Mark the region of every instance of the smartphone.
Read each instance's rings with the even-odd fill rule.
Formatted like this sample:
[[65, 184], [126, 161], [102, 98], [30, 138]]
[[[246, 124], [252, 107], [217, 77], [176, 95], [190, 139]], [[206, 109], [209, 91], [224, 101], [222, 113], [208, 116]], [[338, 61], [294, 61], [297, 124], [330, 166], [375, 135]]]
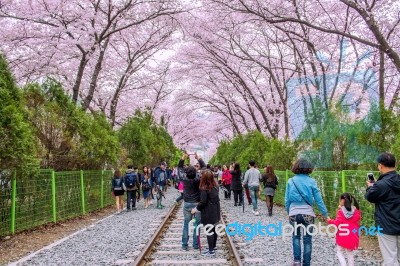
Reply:
[[373, 173], [369, 173], [367, 174], [368, 182], [372, 183], [376, 182], [375, 181]]

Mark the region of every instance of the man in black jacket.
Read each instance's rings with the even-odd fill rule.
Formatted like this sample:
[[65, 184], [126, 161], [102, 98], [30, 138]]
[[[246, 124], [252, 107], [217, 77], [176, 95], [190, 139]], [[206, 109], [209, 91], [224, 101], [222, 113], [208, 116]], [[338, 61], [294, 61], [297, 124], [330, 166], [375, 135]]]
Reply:
[[375, 218], [376, 226], [380, 226], [382, 229], [382, 234], [378, 234], [378, 239], [380, 248], [384, 261], [383, 266], [400, 266], [400, 177], [396, 171], [396, 160], [394, 155], [389, 153], [383, 153], [379, 155], [377, 162], [380, 175], [379, 179], [375, 183], [367, 182], [368, 187], [365, 198], [370, 202], [375, 204]]
[[[199, 188], [200, 182], [200, 177], [197, 173], [196, 169], [190, 165], [184, 168], [184, 161], [189, 157], [186, 152], [182, 157], [182, 158], [179, 162], [177, 172], [179, 180], [183, 182], [184, 187], [183, 192], [184, 206], [183, 210], [184, 218], [184, 223], [182, 237], [182, 249], [188, 250], [189, 230], [189, 223], [192, 219], [192, 215], [191, 213], [192, 209], [196, 207], [198, 202], [200, 201], [200, 192]], [[193, 249], [199, 249], [198, 240], [196, 234], [194, 228], [193, 236]], [[200, 223], [200, 213], [196, 213], [195, 217], [196, 221], [193, 227], [196, 228]], [[200, 158], [199, 158], [196, 153], [195, 157], [198, 161], [201, 169], [205, 167], [204, 161]]]

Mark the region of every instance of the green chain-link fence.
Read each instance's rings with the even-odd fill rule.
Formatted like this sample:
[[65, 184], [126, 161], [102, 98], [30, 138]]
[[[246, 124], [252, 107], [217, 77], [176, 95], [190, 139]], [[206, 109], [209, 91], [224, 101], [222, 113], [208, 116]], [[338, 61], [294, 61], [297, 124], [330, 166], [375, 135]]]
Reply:
[[12, 183], [12, 172], [8, 171], [0, 171], [0, 236], [6, 235], [10, 231], [11, 225], [11, 211], [12, 195], [11, 191]]
[[286, 179], [286, 172], [288, 171], [275, 171], [275, 173], [278, 179], [278, 184], [274, 199], [274, 201], [282, 204], [283, 205], [284, 205], [285, 197]]
[[[51, 222], [55, 222], [78, 216], [113, 204], [114, 200], [111, 194], [111, 185], [112, 171], [83, 171], [55, 172], [51, 170], [40, 170], [38, 174], [31, 177], [20, 176], [10, 171], [0, 171], [0, 236], [11, 234], [43, 224]], [[362, 213], [362, 224], [366, 226], [374, 225], [374, 205], [364, 199], [368, 171], [357, 171], [332, 172], [328, 171], [314, 171], [311, 176], [316, 179], [319, 188], [323, 199], [327, 207], [330, 217], [336, 217], [339, 195], [345, 191], [353, 194], [359, 202]], [[275, 202], [284, 205], [286, 182], [293, 174], [288, 171], [275, 171], [279, 179], [279, 183], [275, 196]], [[378, 176], [378, 172], [374, 172], [374, 176]]]
[[355, 197], [359, 204], [362, 216], [362, 225], [369, 226], [374, 225], [374, 204], [372, 204], [365, 199], [366, 186], [367, 178], [367, 173], [373, 173], [375, 177], [379, 177], [379, 172], [367, 171], [353, 170], [355, 171], [347, 170], [342, 172], [342, 178], [345, 183], [345, 188], [346, 192], [352, 193]]
[[[328, 214], [331, 218], [336, 216], [336, 212], [338, 208], [339, 198], [342, 193], [341, 176], [340, 172], [330, 171], [314, 171], [311, 175], [316, 181], [319, 189], [321, 193], [322, 198], [328, 210]], [[318, 211], [319, 214], [318, 208], [314, 208]]]
[[113, 204], [114, 200], [111, 194], [111, 183], [112, 171], [83, 171], [55, 172], [51, 170], [40, 170], [38, 173], [31, 176], [21, 176], [14, 172], [8, 171], [0, 171], [0, 236], [4, 236], [10, 234], [51, 222], [56, 222], [81, 215]]

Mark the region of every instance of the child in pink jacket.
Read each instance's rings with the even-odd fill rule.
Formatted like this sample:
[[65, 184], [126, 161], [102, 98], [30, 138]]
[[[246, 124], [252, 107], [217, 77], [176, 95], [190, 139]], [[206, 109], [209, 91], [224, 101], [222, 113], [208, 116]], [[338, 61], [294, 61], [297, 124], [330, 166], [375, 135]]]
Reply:
[[[353, 251], [358, 249], [359, 245], [359, 230], [360, 226], [361, 214], [358, 203], [354, 197], [354, 196], [349, 193], [344, 193], [340, 196], [339, 207], [337, 214], [336, 219], [332, 219], [328, 218], [328, 223], [336, 225], [338, 227], [338, 231], [336, 235], [337, 253], [338, 259], [341, 266], [347, 265], [352, 266], [354, 265], [354, 253]], [[347, 229], [349, 233], [346, 235], [342, 235], [347, 231], [342, 229]], [[347, 257], [348, 264], [346, 264], [346, 257]]]

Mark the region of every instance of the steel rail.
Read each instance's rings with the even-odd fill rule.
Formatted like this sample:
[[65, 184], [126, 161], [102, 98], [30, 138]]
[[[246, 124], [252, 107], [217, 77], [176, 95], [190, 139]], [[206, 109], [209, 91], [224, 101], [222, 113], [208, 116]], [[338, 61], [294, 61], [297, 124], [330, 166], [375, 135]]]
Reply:
[[138, 256], [133, 263], [133, 265], [144, 265], [149, 261], [147, 261], [151, 254], [153, 249], [154, 245], [160, 237], [162, 235], [164, 227], [170, 219], [175, 213], [179, 205], [174, 205], [167, 214], [159, 226], [156, 231]]

